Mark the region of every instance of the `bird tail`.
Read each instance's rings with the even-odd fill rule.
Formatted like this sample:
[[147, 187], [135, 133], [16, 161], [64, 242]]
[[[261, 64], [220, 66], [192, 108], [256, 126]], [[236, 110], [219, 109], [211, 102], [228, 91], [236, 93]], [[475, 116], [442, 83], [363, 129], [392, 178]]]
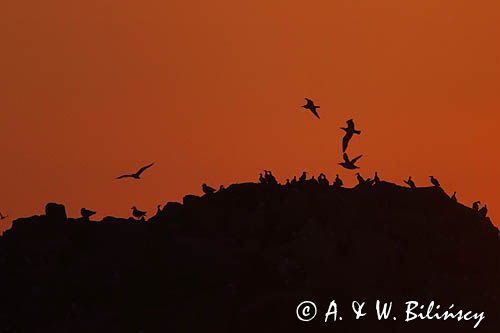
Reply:
[[354, 133], [359, 135], [360, 133], [361, 135], [361, 131], [357, 130], [355, 130]]
[[315, 106], [316, 108], [320, 108], [320, 106]]

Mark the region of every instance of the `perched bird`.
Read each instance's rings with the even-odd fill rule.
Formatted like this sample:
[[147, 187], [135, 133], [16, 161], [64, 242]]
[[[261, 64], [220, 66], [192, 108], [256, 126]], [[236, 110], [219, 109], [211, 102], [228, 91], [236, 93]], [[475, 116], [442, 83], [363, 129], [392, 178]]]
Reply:
[[440, 187], [440, 185], [439, 181], [435, 178], [433, 177], [435, 176], [429, 176], [430, 178], [431, 183], [436, 187]]
[[287, 178], [286, 181], [285, 185], [290, 185], [290, 179]]
[[297, 182], [297, 178], [295, 175], [291, 181], [291, 184], [296, 184]]
[[305, 171], [304, 170], [302, 174], [299, 178], [299, 182], [304, 182], [307, 178], [307, 172]]
[[345, 152], [348, 146], [348, 144], [354, 134], [361, 134], [361, 131], [355, 129], [355, 127], [354, 123], [352, 119], [350, 119], [345, 123], [347, 123], [347, 127], [342, 127], [340, 128], [346, 132], [343, 138], [342, 143], [342, 151]]
[[80, 212], [83, 219], [87, 220], [92, 216], [96, 214], [96, 212], [94, 211], [89, 210], [85, 208], [81, 208]]
[[6, 219], [8, 216], [6, 215], [5, 217], [0, 211], [0, 220]]
[[140, 179], [141, 174], [147, 169], [154, 165], [154, 163], [152, 163], [148, 165], [143, 167], [136, 172], [137, 173], [132, 174], [128, 174], [122, 175], [116, 178], [116, 179], [131, 178], [136, 179]]
[[220, 185], [219, 190], [218, 188], [218, 192], [221, 192], [225, 190], [225, 189], [224, 185]]
[[138, 210], [134, 205], [132, 208], [132, 214], [134, 217], [139, 219], [145, 217], [147, 212]]
[[338, 174], [337, 174], [335, 179], [333, 183], [333, 186], [337, 187], [341, 187], [343, 186], [343, 182], [339, 176]]
[[488, 211], [486, 203], [481, 209], [478, 210], [480, 211], [478, 211], [481, 216], [485, 218], [487, 217], [487, 213]]
[[317, 109], [321, 107], [313, 104], [315, 103], [311, 100], [307, 98], [304, 99], [308, 102], [306, 104], [302, 106], [304, 108], [310, 110], [319, 120], [320, 118], [320, 117], [316, 110]]
[[202, 190], [205, 194], [209, 195], [207, 194], [213, 194], [215, 191], [215, 189], [211, 187], [204, 183], [203, 185], [202, 183]]
[[262, 184], [266, 183], [266, 179], [264, 178], [262, 173], [259, 173], [259, 182]]
[[451, 197], [452, 201], [457, 202], [456, 194], [456, 190]]
[[380, 179], [377, 172], [375, 172], [374, 179], [373, 178], [373, 183], [376, 184], [380, 183]]
[[156, 215], [160, 215], [162, 211], [161, 205], [157, 205], [157, 211]]
[[475, 201], [474, 203], [473, 201], [472, 208], [473, 210], [478, 211], [479, 211], [479, 206], [481, 202], [479, 201]]
[[358, 184], [363, 184], [367, 181], [360, 175], [359, 171], [357, 174], [356, 172], [357, 181], [358, 179]]
[[354, 169], [358, 169], [359, 167], [355, 165], [356, 161], [357, 161], [363, 156], [361, 155], [360, 155], [355, 158], [351, 160], [349, 160], [347, 153], [345, 153], [343, 154], [344, 162], [339, 163], [339, 165], [343, 166], [344, 168], [353, 170]]
[[404, 180], [404, 184], [405, 182], [410, 188], [415, 189], [416, 187], [416, 186], [410, 175], [408, 179], [409, 180]]

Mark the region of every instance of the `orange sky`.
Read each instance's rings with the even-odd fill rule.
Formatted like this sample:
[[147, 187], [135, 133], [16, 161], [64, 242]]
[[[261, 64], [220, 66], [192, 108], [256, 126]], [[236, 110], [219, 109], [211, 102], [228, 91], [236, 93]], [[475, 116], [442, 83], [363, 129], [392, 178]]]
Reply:
[[[186, 193], [200, 193], [201, 182], [217, 185], [256, 180], [261, 169], [272, 169], [280, 180], [305, 170], [317, 174], [323, 170], [331, 179], [339, 172], [348, 186], [355, 183], [354, 175], [339, 168], [342, 132], [337, 128], [352, 116], [363, 133], [352, 141], [350, 154], [363, 153], [360, 172], [368, 177], [377, 169], [383, 179], [399, 183], [410, 174], [419, 185], [428, 185], [428, 175], [435, 174], [447, 192], [457, 191], [458, 200], [468, 204], [477, 199], [487, 203], [494, 221], [500, 214], [500, 200], [496, 190], [500, 184], [498, 146], [500, 135], [500, 3], [496, 0], [475, 1], [455, 0], [251, 0], [220, 0], [202, 1], [172, 0], [72, 0], [21, 0], [0, 3], [2, 50], [0, 54], [0, 133], [1, 155], [0, 211], [15, 218], [41, 213], [47, 201], [63, 202], [73, 217], [82, 206], [99, 211], [98, 219], [106, 215], [129, 216], [131, 205], [154, 212], [156, 204], [179, 199]], [[115, 176], [156, 160], [156, 164], [140, 182], [114, 180]], [[300, 107], [307, 96], [321, 105], [319, 121]], [[10, 225], [10, 219], [0, 226], [0, 231]]]

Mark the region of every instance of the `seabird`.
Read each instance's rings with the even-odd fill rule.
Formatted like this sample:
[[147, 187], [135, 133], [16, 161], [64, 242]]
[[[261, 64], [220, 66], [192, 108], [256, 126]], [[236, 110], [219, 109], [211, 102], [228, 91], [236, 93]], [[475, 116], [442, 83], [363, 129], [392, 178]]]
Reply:
[[139, 219], [145, 217], [147, 212], [138, 210], [134, 205], [132, 208], [132, 215], [137, 218]]
[[96, 214], [96, 212], [91, 210], [89, 210], [85, 208], [81, 208], [80, 212], [82, 217], [83, 218], [87, 220], [92, 216]]
[[375, 177], [374, 175], [373, 183], [376, 184], [380, 183], [380, 179], [377, 172], [375, 172]]
[[353, 170], [354, 169], [358, 169], [359, 167], [355, 165], [356, 161], [357, 161], [363, 156], [361, 155], [360, 155], [355, 158], [351, 160], [349, 160], [347, 153], [345, 153], [343, 154], [344, 162], [339, 163], [339, 165], [343, 166], [344, 168]]
[[356, 176], [359, 184], [363, 184], [366, 183], [366, 180], [361, 176], [359, 172], [355, 174], [357, 175]]
[[140, 179], [141, 174], [147, 169], [154, 165], [154, 162], [148, 165], [143, 167], [136, 172], [137, 173], [131, 174], [127, 174], [120, 176], [115, 179], [119, 179], [128, 178]]
[[435, 176], [429, 176], [430, 178], [431, 183], [436, 187], [440, 187], [440, 185], [439, 181], [435, 178], [433, 177]]
[[162, 211], [161, 205], [157, 205], [157, 211], [156, 215], [160, 215]]
[[308, 172], [304, 171], [303, 172], [299, 179], [299, 182], [302, 182], [306, 180], [307, 178], [307, 173]]
[[479, 201], [475, 201], [474, 203], [473, 201], [472, 208], [473, 210], [478, 211], [479, 211], [479, 206], [481, 202]]
[[302, 106], [304, 108], [310, 110], [319, 120], [320, 118], [320, 117], [316, 110], [318, 108], [320, 108], [320, 106], [318, 106], [314, 105], [314, 102], [310, 99], [306, 98], [304, 99], [308, 102], [306, 104]]
[[337, 174], [335, 179], [333, 185], [337, 187], [341, 187], [343, 186], [343, 182], [339, 176], [338, 174]]
[[264, 178], [262, 173], [259, 173], [259, 182], [262, 184], [266, 183], [266, 179]]
[[451, 197], [451, 199], [455, 202], [457, 202], [456, 194], [456, 190]]
[[0, 211], [0, 220], [6, 219], [8, 216], [9, 215], [5, 215], [5, 217]]
[[213, 194], [215, 191], [215, 189], [211, 187], [204, 183], [203, 185], [202, 183], [202, 190], [205, 194], [209, 195], [207, 194]]
[[416, 186], [410, 175], [408, 179], [409, 180], [404, 180], [404, 184], [405, 183], [409, 186], [411, 187], [409, 188], [415, 189], [416, 187]]
[[481, 209], [478, 210], [480, 211], [478, 211], [481, 216], [485, 218], [487, 217], [487, 213], [488, 211], [486, 203]]
[[348, 146], [348, 144], [354, 134], [361, 134], [361, 131], [355, 129], [355, 127], [354, 123], [352, 119], [350, 119], [345, 123], [347, 123], [347, 127], [342, 127], [340, 128], [346, 132], [343, 138], [342, 143], [342, 151], [345, 152]]

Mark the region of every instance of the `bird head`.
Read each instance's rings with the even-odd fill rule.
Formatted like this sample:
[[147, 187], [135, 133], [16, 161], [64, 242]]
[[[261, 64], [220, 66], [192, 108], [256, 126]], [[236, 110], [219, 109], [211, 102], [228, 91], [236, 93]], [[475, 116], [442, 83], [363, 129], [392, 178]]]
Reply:
[[131, 208], [132, 210], [136, 210], [136, 206], [132, 206]]

